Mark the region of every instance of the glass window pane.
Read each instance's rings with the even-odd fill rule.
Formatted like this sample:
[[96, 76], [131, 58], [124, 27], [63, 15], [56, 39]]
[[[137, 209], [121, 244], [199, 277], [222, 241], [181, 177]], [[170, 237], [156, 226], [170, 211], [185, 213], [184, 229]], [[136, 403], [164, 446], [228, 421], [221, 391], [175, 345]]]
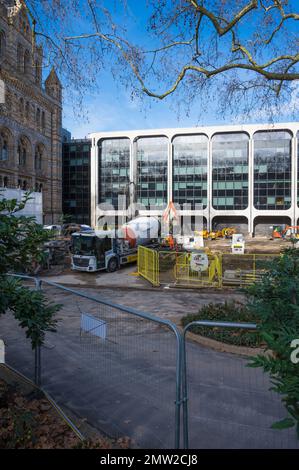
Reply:
[[221, 210], [239, 210], [246, 209], [248, 205], [248, 158], [249, 138], [246, 133], [226, 133], [214, 135], [212, 139], [212, 167], [213, 189], [213, 208]]
[[137, 201], [142, 203], [148, 210], [150, 205], [158, 206], [167, 203], [167, 182], [168, 160], [168, 138], [159, 136], [157, 137], [142, 137], [138, 139], [136, 144], [137, 148]]
[[119, 210], [118, 203], [118, 196], [126, 197], [126, 202], [128, 202], [129, 192], [129, 178], [130, 156], [130, 141], [126, 138], [104, 139], [99, 144], [99, 203], [108, 203], [113, 205], [115, 210]]
[[173, 200], [183, 208], [183, 204], [187, 202], [191, 204], [191, 209], [194, 210], [196, 204], [202, 204], [204, 209], [206, 207], [207, 195], [207, 169], [208, 147], [208, 138], [204, 135], [199, 134], [197, 135], [184, 135], [178, 136], [173, 139]]
[[254, 134], [254, 207], [261, 210], [270, 210], [289, 209], [291, 205], [291, 134], [285, 131], [268, 131], [266, 132], [258, 132]]

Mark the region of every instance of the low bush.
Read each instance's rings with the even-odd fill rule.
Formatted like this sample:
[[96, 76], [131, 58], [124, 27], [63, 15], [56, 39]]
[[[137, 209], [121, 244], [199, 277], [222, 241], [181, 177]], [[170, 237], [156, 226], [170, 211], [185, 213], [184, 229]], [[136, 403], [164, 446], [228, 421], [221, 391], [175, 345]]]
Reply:
[[[219, 303], [211, 303], [202, 307], [197, 314], [190, 314], [183, 317], [181, 321], [183, 326], [185, 326], [191, 322], [200, 320], [221, 321], [226, 321], [248, 323], [257, 323], [257, 317], [247, 309], [247, 307], [237, 302], [229, 301], [231, 302]], [[251, 347], [259, 347], [261, 344], [261, 337], [256, 331], [243, 329], [210, 327], [200, 326], [195, 325], [189, 329], [193, 333], [213, 339], [225, 343], [233, 345]]]

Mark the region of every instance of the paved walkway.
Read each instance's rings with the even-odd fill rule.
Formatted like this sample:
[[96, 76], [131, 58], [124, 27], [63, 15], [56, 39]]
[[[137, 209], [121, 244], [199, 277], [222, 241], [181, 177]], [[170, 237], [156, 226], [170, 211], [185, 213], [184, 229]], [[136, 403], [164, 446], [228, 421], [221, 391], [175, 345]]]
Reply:
[[[48, 334], [45, 346], [42, 350], [43, 386], [60, 404], [71, 410], [97, 428], [114, 436], [129, 435], [141, 448], [174, 447], [174, 420], [176, 345], [174, 335], [163, 327], [77, 297], [50, 287], [47, 292], [51, 300], [62, 303], [64, 308], [58, 313], [59, 323], [57, 333]], [[246, 368], [247, 359], [238, 356], [212, 351], [190, 342], [188, 346], [188, 366], [190, 434], [190, 446], [194, 448], [286, 448], [298, 445], [293, 430], [280, 432], [269, 429], [275, 420], [285, 417], [285, 412], [278, 397], [268, 391], [269, 385], [267, 377], [259, 370]], [[198, 307], [199, 302], [203, 301], [202, 294], [178, 292], [172, 294], [164, 292], [151, 293], [104, 290], [92, 292], [89, 288], [88, 293], [102, 296], [127, 305], [133, 304], [150, 312], [171, 317]], [[29, 342], [24, 339], [24, 333], [8, 313], [0, 318], [0, 332], [7, 345], [7, 362], [32, 378], [34, 367], [33, 356]], [[84, 333], [80, 335], [81, 312], [92, 314], [106, 323], [106, 340]], [[206, 302], [212, 298], [204, 297]]]
[[152, 288], [147, 281], [137, 276], [132, 275], [136, 269], [129, 267], [115, 273], [81, 273], [73, 272], [57, 276], [45, 277], [44, 279], [75, 289], [84, 290], [87, 294], [101, 298], [112, 299], [117, 303], [151, 313], [161, 317], [171, 319], [179, 324], [182, 317], [189, 313], [197, 313], [202, 306], [211, 302], [216, 303], [220, 303], [231, 300], [242, 301], [245, 297], [236, 291], [228, 290], [220, 291], [217, 289], [196, 289]]

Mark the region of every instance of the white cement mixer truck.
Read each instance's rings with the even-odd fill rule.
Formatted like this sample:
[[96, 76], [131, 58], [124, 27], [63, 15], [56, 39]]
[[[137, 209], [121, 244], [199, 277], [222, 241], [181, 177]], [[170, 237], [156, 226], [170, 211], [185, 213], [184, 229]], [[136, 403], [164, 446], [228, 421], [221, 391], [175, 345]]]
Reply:
[[139, 245], [149, 245], [158, 240], [160, 229], [160, 223], [158, 219], [154, 217], [138, 217], [125, 224], [119, 230], [97, 230], [89, 232], [79, 232], [72, 234], [71, 253], [72, 253], [71, 266], [73, 270], [91, 272], [102, 270], [106, 270], [113, 273], [123, 265], [137, 261], [137, 251]]

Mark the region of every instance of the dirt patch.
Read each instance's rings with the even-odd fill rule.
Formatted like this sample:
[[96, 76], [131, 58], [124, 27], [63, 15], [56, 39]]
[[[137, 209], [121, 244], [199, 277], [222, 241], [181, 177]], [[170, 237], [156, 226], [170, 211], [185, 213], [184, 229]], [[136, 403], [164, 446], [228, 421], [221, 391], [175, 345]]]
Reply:
[[118, 440], [113, 440], [95, 433], [91, 433], [83, 439], [77, 431], [75, 426], [73, 427], [68, 423], [64, 417], [47, 398], [42, 391], [29, 382], [20, 378], [4, 366], [1, 366], [0, 389], [0, 449], [63, 449], [86, 448], [114, 449], [119, 448], [127, 448], [131, 445], [129, 439], [124, 437]]

